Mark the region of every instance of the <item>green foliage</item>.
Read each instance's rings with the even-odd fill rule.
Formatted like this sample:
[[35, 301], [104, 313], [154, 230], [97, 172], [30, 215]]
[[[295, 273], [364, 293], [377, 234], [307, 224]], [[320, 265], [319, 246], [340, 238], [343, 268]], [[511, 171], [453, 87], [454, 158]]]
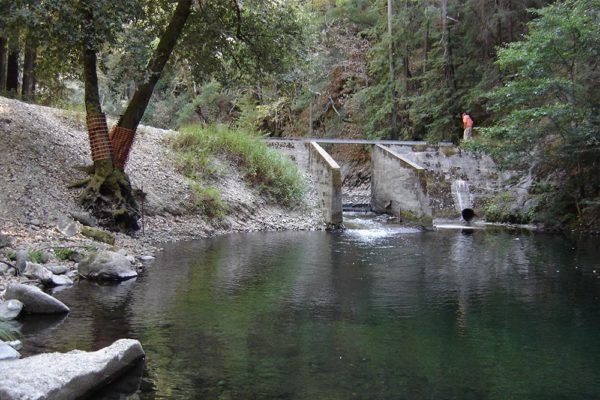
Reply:
[[28, 254], [28, 260], [34, 263], [38, 263], [38, 264], [47, 262], [48, 260], [48, 256], [42, 251], [30, 251]]
[[280, 97], [262, 104], [257, 104], [248, 98], [240, 103], [241, 112], [238, 121], [238, 126], [242, 129], [254, 131], [274, 136], [281, 136], [285, 127], [291, 122], [291, 111], [289, 101], [286, 97]]
[[182, 126], [200, 122], [205, 124], [218, 123], [224, 123], [231, 120], [231, 113], [234, 109], [232, 96], [228, 91], [224, 89], [222, 84], [215, 79], [203, 85], [200, 90], [200, 94], [187, 103], [183, 108], [176, 113], [177, 117], [177, 126]]
[[7, 255], [7, 258], [11, 261], [15, 261], [16, 259], [16, 251], [12, 250], [14, 251], [10, 251]]
[[110, 245], [114, 245], [116, 239], [114, 235], [108, 232], [98, 229], [92, 227], [84, 226], [81, 231], [82, 235], [96, 241], [106, 243]]
[[[555, 3], [537, 11], [538, 18], [529, 23], [529, 32], [522, 41], [511, 43], [498, 51], [498, 66], [510, 76], [503, 86], [492, 93], [490, 110], [498, 115], [496, 125], [483, 130], [482, 142], [505, 164], [526, 169], [534, 165], [539, 177], [550, 177], [561, 182], [552, 202], [563, 205], [563, 212], [568, 213], [573, 209], [579, 218], [585, 210], [586, 204], [600, 193], [600, 178], [597, 173], [600, 157], [600, 56], [600, 2], [596, 0], [569, 0]], [[535, 164], [536, 160], [544, 160], [543, 164]]]
[[19, 334], [18, 331], [16, 331], [14, 327], [2, 321], [0, 321], [0, 341], [10, 341], [15, 340], [17, 339]]
[[178, 162], [181, 169], [185, 175], [193, 179], [198, 179], [206, 176], [205, 170], [213, 168], [210, 158], [226, 155], [235, 165], [239, 167], [250, 184], [259, 188], [261, 192], [272, 197], [279, 202], [287, 206], [294, 206], [301, 203], [304, 193], [304, 180], [296, 165], [290, 160], [274, 150], [268, 148], [266, 144], [255, 134], [240, 130], [234, 130], [221, 125], [202, 127], [197, 125], [186, 127], [175, 137], [171, 141], [171, 146], [179, 152]]
[[58, 248], [54, 248], [54, 252], [55, 256], [59, 261], [74, 260], [76, 259], [78, 255], [77, 251], [74, 250], [69, 248], [63, 247], [56, 247]]
[[525, 216], [516, 211], [514, 207], [515, 199], [511, 192], [504, 192], [499, 194], [493, 199], [489, 203], [485, 208], [484, 213], [485, 219], [490, 222], [513, 223], [521, 224], [530, 222], [530, 216]]
[[191, 191], [191, 202], [194, 209], [211, 218], [215, 218], [220, 219], [224, 217], [227, 210], [227, 208], [221, 198], [220, 192], [215, 188], [202, 186], [197, 182], [193, 182], [190, 187]]

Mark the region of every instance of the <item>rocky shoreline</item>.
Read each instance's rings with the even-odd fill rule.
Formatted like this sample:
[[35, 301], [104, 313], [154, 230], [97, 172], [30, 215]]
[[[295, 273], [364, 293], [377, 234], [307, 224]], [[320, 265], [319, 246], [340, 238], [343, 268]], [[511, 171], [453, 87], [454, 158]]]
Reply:
[[[4, 325], [22, 314], [43, 314], [49, 312], [69, 312], [68, 307], [39, 289], [59, 286], [70, 286], [80, 279], [107, 280], [125, 280], [143, 272], [152, 262], [162, 243], [197, 239], [237, 232], [296, 230], [318, 230], [324, 227], [314, 192], [308, 193], [304, 205], [294, 210], [286, 209], [263, 197], [259, 192], [244, 181], [239, 171], [224, 158], [218, 161], [221, 171], [207, 183], [219, 191], [229, 211], [223, 219], [212, 219], [198, 214], [189, 205], [191, 196], [190, 183], [176, 168], [176, 158], [166, 142], [175, 132], [141, 126], [127, 168], [134, 189], [145, 194], [141, 224], [143, 229], [131, 236], [107, 231], [97, 226], [93, 217], [79, 207], [77, 190], [68, 189], [69, 185], [84, 178], [86, 166], [90, 163], [89, 147], [82, 114], [28, 104], [0, 96], [0, 250], [0, 335]], [[33, 399], [35, 393], [16, 393], [32, 382], [13, 373], [19, 361], [29, 366], [31, 357], [19, 360], [20, 341], [4, 342], [0, 341], [0, 367], [5, 368], [0, 386], [0, 394], [12, 397], [4, 389]], [[49, 362], [93, 357], [93, 353], [48, 355]], [[74, 382], [87, 378], [96, 387], [97, 382], [78, 373], [73, 375]], [[49, 385], [47, 394], [63, 390], [58, 386]], [[133, 358], [139, 358], [144, 354], [140, 347]], [[49, 381], [64, 378], [48, 376]]]
[[145, 193], [143, 230], [132, 236], [111, 232], [112, 239], [103, 241], [85, 232], [95, 228], [93, 220], [77, 203], [78, 191], [68, 189], [69, 184], [85, 177], [84, 167], [90, 162], [89, 147], [81, 114], [35, 105], [0, 97], [0, 135], [3, 145], [0, 149], [0, 262], [0, 300], [9, 283], [37, 280], [30, 274], [20, 274], [15, 264], [17, 253], [27, 254], [27, 261], [69, 271], [73, 277], [78, 262], [94, 250], [117, 250], [130, 257], [138, 269], [144, 269], [144, 258], [152, 257], [160, 248], [160, 243], [196, 239], [236, 232], [291, 230], [318, 230], [323, 226], [314, 195], [308, 195], [304, 206], [296, 210], [284, 209], [264, 198], [244, 181], [238, 171], [224, 160], [219, 160], [223, 170], [209, 184], [217, 188], [229, 210], [228, 215], [217, 221], [197, 214], [187, 206], [190, 199], [190, 182], [176, 169], [175, 156], [167, 145], [167, 138], [174, 132], [148, 127], [140, 127], [127, 169], [134, 188]]

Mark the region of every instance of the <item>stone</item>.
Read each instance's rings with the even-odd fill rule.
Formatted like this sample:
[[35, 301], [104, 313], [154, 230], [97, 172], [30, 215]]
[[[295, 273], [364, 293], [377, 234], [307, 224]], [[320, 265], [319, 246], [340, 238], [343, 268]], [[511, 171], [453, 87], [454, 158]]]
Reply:
[[78, 270], [69, 270], [65, 275], [71, 279], [74, 279], [78, 277], [79, 275], [79, 274]]
[[[0, 341], [0, 361], [11, 360], [19, 359], [21, 356], [19, 352], [9, 345], [7, 343]], [[4, 399], [6, 397], [4, 397], [0, 395], [0, 398]], [[9, 372], [5, 372], [3, 373], [7, 373]]]
[[17, 351], [20, 351], [23, 347], [22, 342], [18, 340], [13, 340], [15, 341], [4, 342], [8, 345]]
[[47, 265], [46, 268], [47, 269], [53, 274], [58, 275], [62, 275], [67, 273], [68, 269], [68, 267], [64, 265]]
[[0, 361], [0, 398], [8, 400], [51, 399], [68, 399], [83, 398], [99, 388], [113, 381], [125, 372], [137, 364], [145, 355], [142, 347], [139, 341], [131, 339], [120, 339], [104, 349], [93, 352], [85, 352], [76, 350], [66, 353], [51, 353], [41, 354], [18, 360]]
[[57, 223], [57, 228], [64, 236], [71, 237], [79, 233], [79, 227], [75, 221], [67, 217], [60, 217]]
[[23, 308], [23, 304], [20, 300], [12, 299], [7, 301], [0, 303], [0, 321], [5, 321], [12, 320], [18, 317], [21, 312]]
[[26, 266], [26, 265], [28, 258], [28, 251], [24, 249], [21, 249], [17, 250], [16, 255], [15, 267], [19, 273], [23, 272]]
[[8, 272], [7, 270], [7, 275], [12, 276], [16, 276], [17, 274], [17, 272], [15, 268], [9, 268]]
[[45, 293], [37, 287], [23, 284], [12, 284], [8, 286], [5, 295], [5, 299], [15, 299], [21, 301], [23, 304], [23, 312], [30, 314], [53, 314], [68, 313], [70, 310], [66, 305], [53, 297]]
[[12, 244], [11, 239], [7, 236], [0, 233], [0, 250], [1, 248], [10, 247]]
[[7, 264], [0, 262], [0, 274], [4, 275], [5, 274], [7, 273], [10, 267]]
[[47, 284], [51, 283], [53, 274], [50, 271], [40, 264], [33, 263], [27, 261], [25, 270], [23, 271], [23, 275], [30, 278], [40, 280], [43, 284]]
[[72, 280], [68, 277], [64, 275], [52, 275], [51, 285], [56, 286], [68, 286], [73, 285], [73, 280]]
[[98, 223], [97, 219], [93, 217], [93, 216], [86, 212], [71, 212], [70, 214], [73, 218], [74, 219], [83, 225], [93, 227], [97, 227]]
[[148, 255], [144, 255], [140, 257], [140, 259], [143, 263], [147, 263], [152, 262], [155, 258], [155, 257]]
[[104, 281], [109, 280], [120, 281], [136, 277], [137, 273], [134, 267], [127, 257], [116, 252], [108, 251], [92, 252], [88, 257], [78, 264], [78, 271], [81, 276], [87, 279]]

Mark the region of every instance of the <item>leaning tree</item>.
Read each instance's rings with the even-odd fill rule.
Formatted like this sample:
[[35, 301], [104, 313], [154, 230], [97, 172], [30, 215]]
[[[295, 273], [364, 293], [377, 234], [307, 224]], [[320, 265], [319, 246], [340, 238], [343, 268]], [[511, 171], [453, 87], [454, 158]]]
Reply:
[[[194, 73], [205, 78], [212, 72], [225, 70], [232, 66], [238, 69], [248, 68], [260, 71], [271, 71], [280, 67], [287, 47], [298, 35], [299, 29], [289, 5], [276, 0], [261, 0], [241, 2], [237, 0], [222, 1], [211, 0], [138, 0], [124, 1], [102, 0], [77, 0], [69, 3], [59, 0], [42, 0], [37, 9], [40, 26], [47, 34], [44, 45], [63, 56], [64, 62], [81, 66], [81, 79], [84, 83], [86, 120], [93, 163], [93, 173], [83, 186], [82, 204], [106, 227], [125, 232], [138, 230], [139, 211], [125, 167], [134, 141], [136, 131], [150, 101], [154, 89], [178, 42], [182, 42], [180, 52], [195, 68]], [[98, 78], [98, 54], [116, 48], [127, 51], [128, 34], [134, 25], [152, 39], [146, 46], [151, 50], [136, 59], [138, 63], [143, 63], [141, 78], [136, 84], [135, 92], [117, 123], [109, 130], [100, 100]]]
[[77, 10], [82, 18], [83, 35], [82, 48], [83, 79], [85, 87], [85, 98], [86, 120], [94, 168], [94, 173], [88, 183], [82, 199], [83, 205], [102, 221], [104, 225], [123, 231], [138, 230], [138, 206], [132, 193], [130, 181], [124, 170], [134, 139], [136, 131], [151, 97], [152, 93], [186, 23], [191, 11], [192, 0], [179, 0], [167, 26], [161, 34], [158, 44], [146, 68], [147, 75], [145, 81], [138, 85], [134, 95], [123, 115], [109, 133], [106, 118], [101, 106], [98, 86], [97, 67], [97, 54], [99, 50], [99, 36], [96, 28], [98, 20], [104, 16], [98, 12], [98, 1], [80, 0]]

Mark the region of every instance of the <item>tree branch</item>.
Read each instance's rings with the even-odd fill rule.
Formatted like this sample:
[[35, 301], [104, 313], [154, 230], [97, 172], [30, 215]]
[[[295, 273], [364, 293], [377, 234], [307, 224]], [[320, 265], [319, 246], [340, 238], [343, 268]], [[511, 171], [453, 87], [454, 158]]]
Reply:
[[124, 128], [130, 129], [135, 131], [141, 120], [152, 95], [155, 86], [159, 79], [164, 68], [170, 57], [191, 12], [192, 0], [179, 0], [173, 15], [167, 27], [160, 37], [158, 45], [146, 69], [148, 76], [147, 80], [139, 85], [128, 106], [117, 125]]
[[237, 25], [236, 36], [239, 40], [243, 40], [242, 34], [241, 31], [241, 8], [240, 8], [238, 0], [232, 0], [233, 3], [235, 8], [237, 21]]

